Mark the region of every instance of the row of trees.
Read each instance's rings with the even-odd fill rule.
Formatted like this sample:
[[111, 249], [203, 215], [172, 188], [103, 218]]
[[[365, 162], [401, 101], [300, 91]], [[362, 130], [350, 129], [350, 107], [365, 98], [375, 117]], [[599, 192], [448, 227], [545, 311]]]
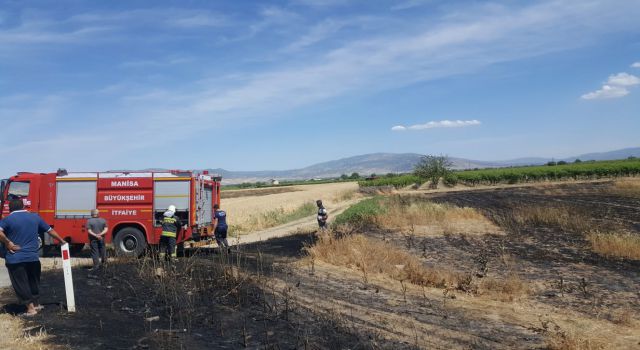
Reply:
[[640, 159], [631, 157], [625, 160], [603, 161], [584, 161], [577, 160], [572, 163], [559, 162], [540, 166], [530, 166], [507, 168], [479, 169], [453, 172], [452, 167], [453, 163], [445, 156], [438, 156], [428, 155], [422, 157], [414, 169], [413, 173], [394, 177], [385, 177], [370, 181], [361, 181], [360, 186], [392, 186], [400, 188], [412, 185], [418, 186], [429, 181], [431, 188], [437, 188], [441, 179], [446, 186], [452, 186], [460, 182], [470, 185], [486, 184], [532, 182], [538, 181], [568, 179], [585, 179], [640, 175]]

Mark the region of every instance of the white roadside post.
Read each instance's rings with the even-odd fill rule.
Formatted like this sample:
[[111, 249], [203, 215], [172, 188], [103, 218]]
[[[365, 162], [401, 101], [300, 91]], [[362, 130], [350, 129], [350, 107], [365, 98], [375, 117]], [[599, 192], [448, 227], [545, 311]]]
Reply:
[[61, 247], [62, 259], [62, 264], [64, 275], [65, 290], [66, 294], [67, 306], [68, 312], [75, 312], [75, 302], [73, 285], [69, 245], [68, 243], [64, 243]]

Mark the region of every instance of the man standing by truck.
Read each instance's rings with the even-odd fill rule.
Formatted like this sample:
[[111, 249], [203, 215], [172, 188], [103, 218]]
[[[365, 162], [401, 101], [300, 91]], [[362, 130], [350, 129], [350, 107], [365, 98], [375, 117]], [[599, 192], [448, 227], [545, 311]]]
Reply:
[[160, 241], [160, 258], [164, 258], [166, 261], [170, 261], [177, 256], [176, 249], [177, 234], [179, 233], [182, 224], [176, 213], [176, 209], [175, 205], [170, 205], [167, 210], [163, 215], [163, 218], [161, 222], [162, 230]]
[[0, 222], [0, 239], [6, 250], [5, 262], [13, 288], [20, 302], [25, 304], [27, 309], [23, 316], [34, 316], [42, 308], [39, 304], [39, 293], [41, 269], [38, 252], [40, 235], [46, 233], [50, 235], [62, 244], [63, 240], [57, 232], [53, 229], [37, 214], [28, 212], [24, 208], [22, 199], [10, 200], [9, 206], [10, 214]]
[[221, 210], [219, 204], [214, 204], [214, 233], [216, 241], [221, 250], [221, 251], [226, 248], [228, 253], [232, 252], [231, 251], [227, 239], [228, 226], [226, 222], [226, 212], [223, 210]]
[[105, 245], [104, 241], [108, 228], [106, 220], [99, 217], [99, 212], [96, 208], [91, 211], [91, 218], [87, 220], [86, 227], [89, 234], [89, 238], [91, 251], [91, 255], [93, 262], [93, 270], [96, 270], [105, 265], [107, 261]]

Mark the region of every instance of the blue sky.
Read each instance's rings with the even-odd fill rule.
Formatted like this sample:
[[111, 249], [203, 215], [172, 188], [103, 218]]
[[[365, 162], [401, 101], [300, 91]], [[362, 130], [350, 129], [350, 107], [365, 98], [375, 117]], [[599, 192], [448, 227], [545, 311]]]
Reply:
[[187, 168], [222, 167], [231, 170], [287, 169], [364, 153], [383, 152], [435, 153], [481, 160], [499, 160], [530, 156], [560, 157], [640, 145], [640, 1], [619, 0], [463, 1], [414, 0], [382, 1], [353, 0], [211, 1], [60, 1], [0, 1], [0, 119], [2, 123], [0, 175], [7, 176], [17, 171], [52, 171], [62, 166], [75, 171], [154, 167]]

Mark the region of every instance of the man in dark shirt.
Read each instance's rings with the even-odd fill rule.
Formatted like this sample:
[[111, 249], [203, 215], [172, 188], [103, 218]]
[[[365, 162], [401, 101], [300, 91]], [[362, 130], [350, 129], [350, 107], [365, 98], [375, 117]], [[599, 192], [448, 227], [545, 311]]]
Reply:
[[170, 205], [167, 210], [163, 215], [163, 218], [161, 222], [162, 230], [160, 241], [160, 257], [165, 259], [167, 261], [171, 261], [173, 257], [177, 257], [176, 249], [177, 235], [182, 226], [181, 220], [176, 215], [176, 208], [174, 205]]
[[15, 292], [21, 303], [25, 304], [27, 308], [25, 316], [34, 316], [41, 307], [38, 302], [41, 268], [38, 251], [39, 247], [39, 235], [46, 233], [52, 236], [62, 244], [63, 240], [56, 231], [43, 221], [38, 214], [26, 212], [22, 199], [10, 200], [9, 206], [10, 214], [0, 222], [0, 240], [6, 248], [7, 252], [5, 260], [10, 279]]
[[228, 226], [226, 220], [226, 212], [223, 210], [221, 210], [219, 204], [214, 204], [214, 233], [216, 241], [221, 249], [226, 248], [228, 253], [230, 253], [230, 248], [227, 240], [227, 236]]
[[100, 266], [104, 266], [107, 261], [105, 245], [105, 236], [108, 230], [106, 219], [99, 217], [99, 212], [96, 208], [91, 211], [91, 218], [87, 220], [86, 226], [89, 236], [92, 260], [93, 260], [93, 270], [97, 270]]

